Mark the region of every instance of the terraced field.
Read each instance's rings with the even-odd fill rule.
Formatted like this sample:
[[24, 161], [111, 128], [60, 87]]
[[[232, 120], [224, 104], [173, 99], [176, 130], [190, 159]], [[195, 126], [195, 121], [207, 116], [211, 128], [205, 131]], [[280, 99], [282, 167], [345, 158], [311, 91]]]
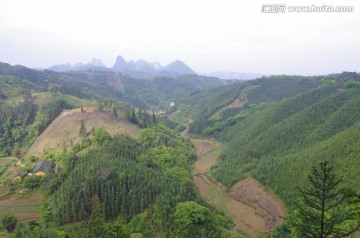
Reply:
[[0, 217], [5, 214], [9, 213], [10, 214], [14, 214], [20, 223], [25, 222], [31, 220], [37, 220], [41, 219], [41, 203], [43, 198], [43, 194], [39, 191], [28, 193], [17, 193], [13, 194], [8, 198], [4, 199], [0, 201]]

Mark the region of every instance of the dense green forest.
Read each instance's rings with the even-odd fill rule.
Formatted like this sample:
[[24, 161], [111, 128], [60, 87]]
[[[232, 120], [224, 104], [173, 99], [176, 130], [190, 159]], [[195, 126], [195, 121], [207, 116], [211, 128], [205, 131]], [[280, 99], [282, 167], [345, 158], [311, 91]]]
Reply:
[[[48, 185], [44, 186], [48, 196], [46, 203], [46, 221], [53, 222], [61, 227], [67, 224], [79, 224], [75, 226], [69, 225], [63, 229], [70, 230], [68, 234], [72, 237], [105, 237], [105, 226], [108, 221], [120, 220], [124, 224], [119, 228], [114, 227], [109, 230], [123, 228], [123, 235], [135, 233], [141, 233], [146, 237], [152, 237], [159, 234], [177, 237], [186, 237], [187, 227], [181, 227], [179, 222], [173, 216], [179, 204], [190, 200], [203, 209], [208, 209], [206, 221], [193, 224], [201, 237], [219, 237], [226, 234], [224, 228], [226, 221], [222, 215], [214, 213], [214, 210], [199, 199], [190, 177], [189, 167], [195, 159], [190, 142], [180, 137], [174, 132], [162, 126], [145, 129], [138, 141], [125, 136], [108, 137], [100, 143], [105, 146], [94, 148], [79, 157], [70, 154], [65, 155], [55, 173], [49, 180]], [[102, 219], [103, 223], [93, 224], [95, 215]], [[101, 207], [99, 214], [95, 214], [95, 205]], [[98, 141], [95, 134], [93, 140]]]
[[232, 222], [199, 198], [191, 178], [190, 167], [196, 158], [190, 141], [181, 137], [175, 132], [164, 126], [153, 126], [143, 130], [138, 141], [122, 134], [111, 138], [103, 128], [97, 128], [92, 135], [88, 138], [90, 147], [84, 148], [78, 153], [64, 151], [52, 159], [56, 164], [55, 172], [41, 178], [26, 176], [23, 180], [25, 187], [31, 190], [42, 190], [46, 196], [42, 206], [43, 220], [41, 224], [35, 222], [28, 224], [21, 224], [17, 226], [12, 237], [132, 237], [187, 237], [191, 234], [195, 237], [228, 237]]
[[221, 156], [221, 163], [212, 170], [212, 175], [219, 181], [229, 187], [241, 179], [250, 176], [255, 178], [270, 188], [283, 199], [289, 207], [297, 196], [296, 187], [304, 184], [307, 172], [312, 164], [325, 159], [332, 161], [336, 164], [336, 170], [340, 175], [344, 175], [345, 185], [359, 190], [357, 179], [359, 169], [360, 115], [359, 111], [360, 99], [359, 75], [355, 74], [334, 75], [331, 82], [325, 82], [320, 86], [297, 96], [282, 100], [270, 107], [256, 112], [242, 119], [232, 126], [226, 128], [216, 135], [221, 140], [228, 143], [227, 149]]
[[[287, 76], [277, 76], [265, 77], [258, 79], [214, 89], [204, 92], [195, 94], [192, 96], [181, 101], [181, 104], [192, 105], [186, 113], [191, 116], [192, 122], [190, 125], [190, 132], [200, 134], [212, 134], [228, 126], [232, 125], [246, 114], [252, 114], [255, 108], [264, 108], [282, 99], [294, 96], [316, 87], [320, 84], [320, 77]], [[230, 109], [225, 111], [216, 117], [212, 116], [219, 110], [240, 97], [244, 103], [243, 107]]]

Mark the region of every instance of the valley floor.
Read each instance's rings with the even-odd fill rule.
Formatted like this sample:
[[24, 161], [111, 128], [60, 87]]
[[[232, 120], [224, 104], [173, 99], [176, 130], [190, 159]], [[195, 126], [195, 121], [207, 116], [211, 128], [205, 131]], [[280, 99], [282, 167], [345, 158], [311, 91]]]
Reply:
[[205, 139], [193, 139], [192, 142], [195, 147], [196, 153], [199, 159], [196, 162], [193, 169], [193, 180], [201, 196], [222, 211], [234, 221], [235, 225], [235, 229], [240, 230], [251, 236], [260, 235], [265, 235], [277, 225], [282, 223], [282, 219], [285, 215], [285, 210], [280, 202], [265, 189], [259, 182], [252, 178], [248, 178], [241, 181], [236, 184], [231, 188], [227, 189], [220, 184], [213, 180], [209, 174], [210, 169], [218, 163], [219, 156], [223, 149], [220, 144], [213, 140]]

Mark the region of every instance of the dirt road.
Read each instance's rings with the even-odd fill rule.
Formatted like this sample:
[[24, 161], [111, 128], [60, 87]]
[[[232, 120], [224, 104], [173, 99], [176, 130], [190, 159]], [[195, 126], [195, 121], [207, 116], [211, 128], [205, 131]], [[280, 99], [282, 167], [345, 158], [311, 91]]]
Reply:
[[196, 153], [199, 158], [196, 162], [193, 171], [193, 179], [196, 186], [198, 188], [199, 194], [209, 202], [213, 204], [220, 210], [233, 219], [236, 226], [235, 229], [244, 231], [251, 236], [261, 235], [265, 235], [276, 225], [282, 222], [280, 216], [284, 217], [285, 213], [281, 203], [271, 196], [261, 184], [254, 179], [249, 178], [241, 181], [228, 190], [218, 183], [210, 178], [208, 174], [211, 168], [218, 163], [218, 158], [223, 148], [218, 143], [212, 140], [199, 139], [195, 139], [191, 141], [195, 146]]

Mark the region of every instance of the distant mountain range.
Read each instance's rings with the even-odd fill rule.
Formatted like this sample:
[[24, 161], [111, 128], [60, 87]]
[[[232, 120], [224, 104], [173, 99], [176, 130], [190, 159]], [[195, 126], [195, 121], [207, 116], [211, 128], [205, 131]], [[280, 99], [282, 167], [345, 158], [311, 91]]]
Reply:
[[196, 74], [192, 69], [183, 62], [179, 60], [177, 60], [163, 67], [159, 62], [147, 62], [146, 60], [142, 59], [135, 61], [132, 60], [128, 62], [123, 57], [119, 55], [116, 60], [115, 65], [111, 68], [107, 68], [100, 59], [93, 58], [88, 64], [79, 63], [72, 65], [68, 63], [59, 65], [55, 65], [49, 68], [49, 69], [57, 72], [76, 71], [96, 70], [99, 71], [111, 71], [118, 72], [132, 76], [140, 77], [157, 76], [176, 76], [186, 74]]

